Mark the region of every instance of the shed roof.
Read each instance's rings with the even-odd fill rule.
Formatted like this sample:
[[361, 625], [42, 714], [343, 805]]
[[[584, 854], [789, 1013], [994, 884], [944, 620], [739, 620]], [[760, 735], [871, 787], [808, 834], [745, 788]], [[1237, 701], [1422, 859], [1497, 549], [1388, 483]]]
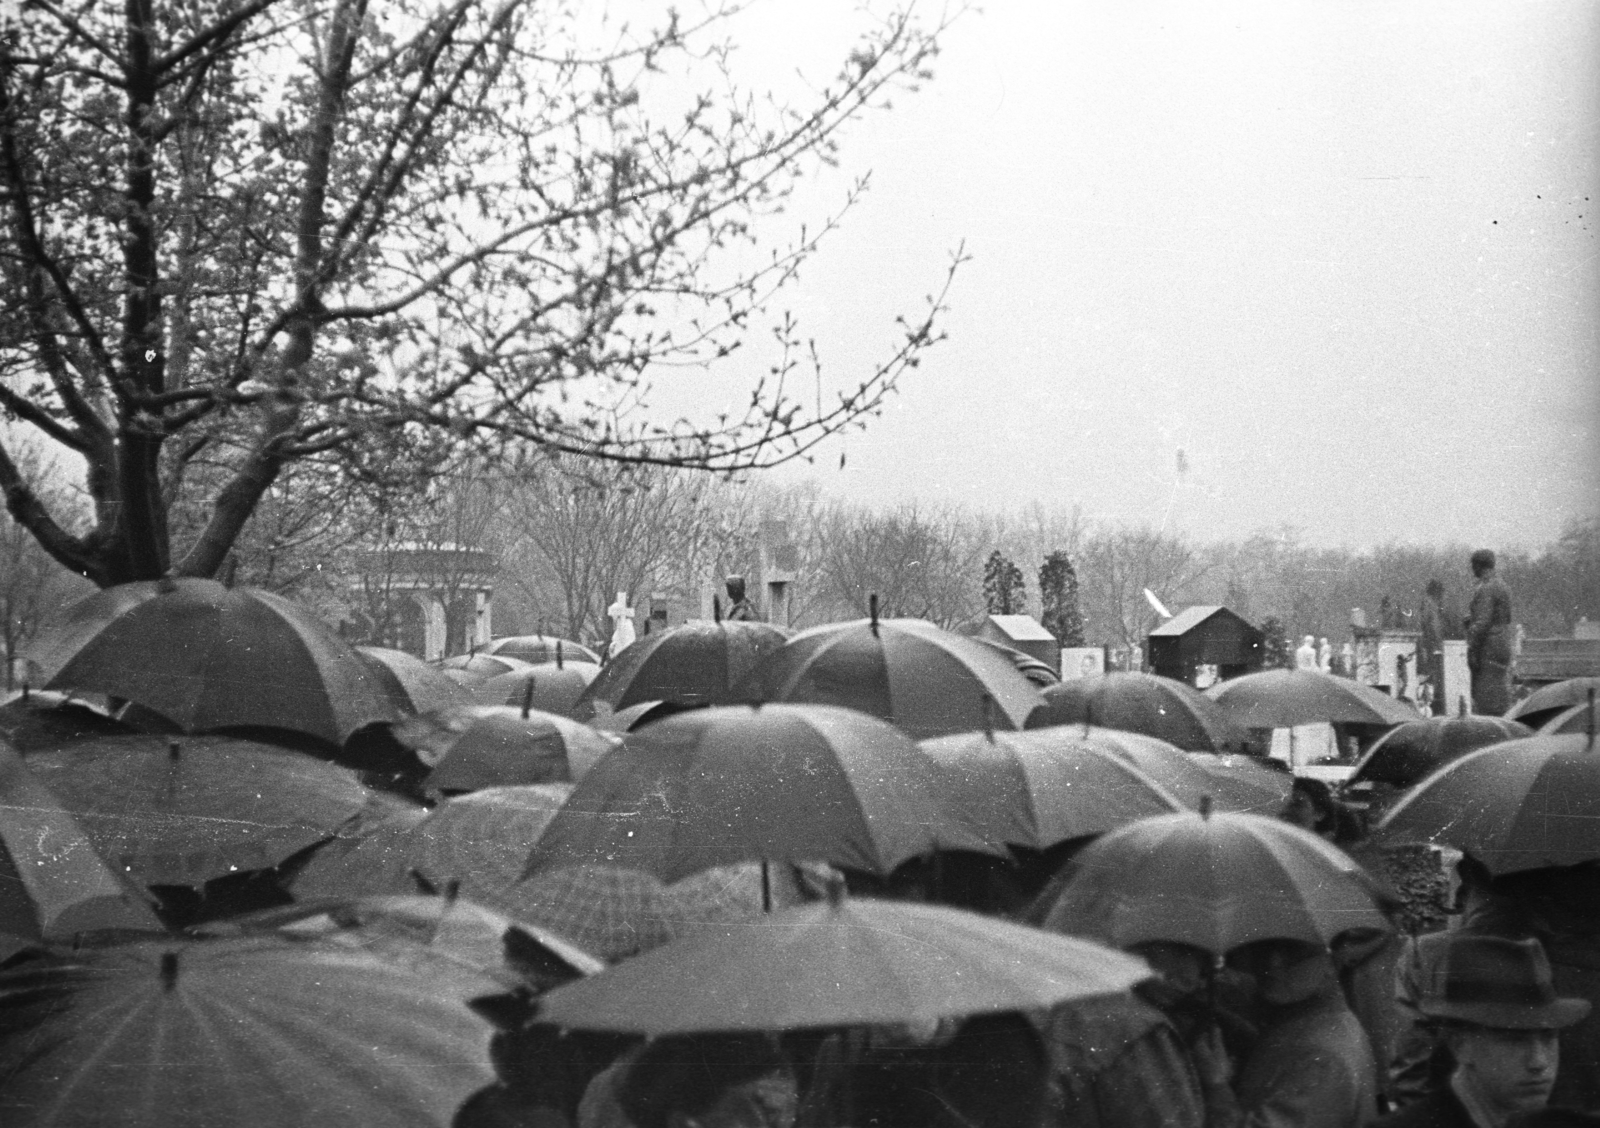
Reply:
[[987, 619], [1010, 638], [1022, 641], [1055, 641], [1055, 637], [1030, 615], [990, 615]]
[[1151, 630], [1150, 636], [1176, 636], [1185, 634], [1219, 612], [1228, 611], [1225, 607], [1218, 605], [1199, 605], [1187, 608]]

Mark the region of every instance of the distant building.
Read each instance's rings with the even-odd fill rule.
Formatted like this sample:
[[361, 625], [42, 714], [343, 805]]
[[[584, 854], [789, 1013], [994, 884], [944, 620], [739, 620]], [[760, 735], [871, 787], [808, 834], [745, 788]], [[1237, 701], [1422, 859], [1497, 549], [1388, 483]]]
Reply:
[[492, 640], [492, 600], [498, 564], [496, 556], [487, 550], [452, 542], [426, 543], [407, 541], [364, 550], [357, 555], [355, 572], [349, 580], [354, 609], [341, 626], [341, 632], [354, 642], [393, 647], [427, 660], [464, 653]]
[[1058, 674], [1061, 670], [1061, 647], [1056, 638], [1029, 614], [1013, 615], [988, 615], [962, 626], [961, 633], [1003, 645], [1022, 652], [1043, 663]]
[[1264, 633], [1234, 612], [1219, 604], [1188, 607], [1150, 632], [1146, 645], [1147, 667], [1151, 673], [1194, 684], [1203, 667], [1213, 667], [1216, 679], [1228, 679], [1261, 669], [1264, 650]]

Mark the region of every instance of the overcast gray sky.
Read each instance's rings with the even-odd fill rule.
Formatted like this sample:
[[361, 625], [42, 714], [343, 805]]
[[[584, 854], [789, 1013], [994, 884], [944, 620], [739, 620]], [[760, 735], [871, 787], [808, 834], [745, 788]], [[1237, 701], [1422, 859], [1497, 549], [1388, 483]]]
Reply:
[[[912, 498], [985, 506], [1080, 503], [1091, 517], [1160, 524], [1207, 539], [1292, 523], [1314, 543], [1361, 546], [1389, 540], [1542, 545], [1572, 516], [1600, 514], [1600, 276], [1594, 207], [1600, 182], [1600, 5], [1590, 0], [1172, 3], [993, 0], [949, 32], [933, 84], [850, 134], [845, 167], [872, 171], [873, 190], [807, 275], [799, 306], [834, 372], [881, 353], [893, 311], [914, 308], [960, 240], [971, 256], [953, 291], [949, 335], [867, 433], [835, 442], [808, 473], [832, 493], [874, 504]], [[760, 10], [747, 50], [762, 66], [783, 66], [824, 42], [826, 4], [772, 4]], [[819, 182], [798, 201], [801, 214], [837, 196], [839, 182]]]

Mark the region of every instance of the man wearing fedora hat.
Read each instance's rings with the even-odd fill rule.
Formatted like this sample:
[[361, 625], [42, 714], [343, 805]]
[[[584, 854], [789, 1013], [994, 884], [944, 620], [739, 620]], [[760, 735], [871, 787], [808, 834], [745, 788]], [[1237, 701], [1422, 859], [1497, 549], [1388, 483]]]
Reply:
[[1558, 1031], [1581, 1021], [1591, 1009], [1588, 1000], [1556, 997], [1549, 962], [1539, 941], [1457, 933], [1448, 940], [1438, 972], [1417, 1004], [1423, 1015], [1438, 1024], [1454, 1065], [1446, 1087], [1377, 1121], [1373, 1128], [1503, 1128], [1515, 1116], [1545, 1107], [1554, 1086], [1559, 1064]]

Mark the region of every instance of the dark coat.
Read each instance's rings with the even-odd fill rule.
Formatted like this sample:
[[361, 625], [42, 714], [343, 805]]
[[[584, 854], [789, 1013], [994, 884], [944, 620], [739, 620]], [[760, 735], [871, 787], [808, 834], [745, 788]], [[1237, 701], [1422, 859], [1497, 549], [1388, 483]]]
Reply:
[[1476, 1128], [1474, 1122], [1453, 1092], [1446, 1088], [1434, 1092], [1422, 1099], [1377, 1119], [1368, 1128]]
[[1512, 659], [1511, 622], [1511, 602], [1509, 588], [1497, 577], [1491, 576], [1480, 581], [1474, 591], [1466, 624], [1468, 648], [1467, 659], [1472, 678], [1473, 709], [1477, 714], [1501, 716], [1511, 707], [1510, 667]]

